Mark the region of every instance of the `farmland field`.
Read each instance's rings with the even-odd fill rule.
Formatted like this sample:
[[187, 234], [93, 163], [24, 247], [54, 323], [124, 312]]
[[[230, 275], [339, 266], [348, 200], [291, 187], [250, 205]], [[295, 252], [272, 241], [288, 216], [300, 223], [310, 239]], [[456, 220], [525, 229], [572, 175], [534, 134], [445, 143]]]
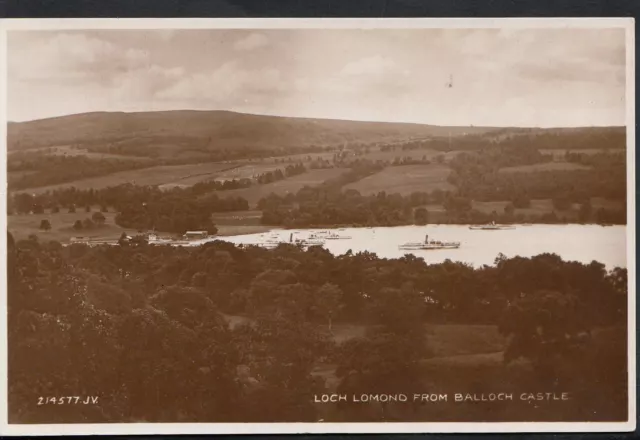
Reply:
[[[562, 217], [570, 221], [577, 221], [579, 217], [580, 204], [575, 203], [570, 209], [562, 211], [555, 209], [551, 199], [532, 199], [528, 208], [515, 208], [515, 214], [523, 215], [526, 217], [537, 217], [554, 212], [557, 216]], [[471, 201], [472, 209], [487, 214], [491, 214], [495, 211], [498, 214], [504, 214], [504, 208], [510, 203], [506, 201]], [[591, 199], [592, 210], [596, 210], [602, 208], [615, 211], [624, 209], [624, 202], [619, 200], [611, 200], [597, 197]], [[422, 207], [429, 211], [429, 223], [436, 223], [446, 221], [447, 216], [445, 208], [441, 205], [437, 204], [430, 204]]]
[[590, 155], [603, 153], [610, 154], [623, 154], [627, 151], [625, 149], [615, 148], [609, 148], [607, 149], [572, 149], [568, 150], [564, 149], [539, 149], [540, 153], [545, 154], [551, 154], [557, 157], [560, 156], [564, 156], [567, 151], [577, 154], [585, 154]]
[[548, 162], [546, 163], [542, 163], [530, 165], [518, 166], [501, 168], [499, 172], [507, 173], [514, 172], [526, 172], [549, 171], [564, 171], [583, 170], [587, 170], [591, 168], [589, 167], [575, 163], [563, 162]]
[[194, 177], [200, 180], [206, 180], [210, 179], [222, 171], [239, 166], [236, 164], [232, 164], [216, 162], [214, 163], [207, 163], [183, 165], [165, 166], [159, 166], [134, 170], [123, 171], [101, 176], [78, 180], [70, 182], [25, 190], [34, 193], [40, 193], [61, 188], [73, 187], [84, 189], [90, 188], [97, 189], [128, 183], [132, 183], [138, 185], [146, 185], [179, 184], [187, 179], [193, 184]]
[[284, 169], [286, 165], [282, 164], [270, 164], [266, 163], [264, 164], [248, 164], [226, 170], [216, 174], [215, 178], [228, 180], [239, 179], [250, 179], [255, 177], [258, 175], [280, 169]]
[[315, 160], [319, 159], [326, 160], [330, 160], [334, 157], [334, 152], [324, 152], [320, 153], [309, 153], [295, 154], [283, 156], [277, 156], [264, 158], [255, 160], [260, 163], [298, 163], [300, 162], [305, 163], [311, 160]]
[[[35, 148], [26, 150], [25, 151], [29, 153], [40, 153], [44, 155], [67, 156], [83, 156], [92, 159], [116, 159], [130, 161], [151, 161], [151, 157], [145, 157], [94, 152], [89, 151], [85, 148], [78, 148], [67, 145], [59, 146]], [[7, 152], [9, 156], [21, 152], [17, 150]]]
[[217, 192], [222, 197], [241, 197], [246, 199], [251, 207], [255, 206], [259, 200], [273, 193], [284, 196], [289, 193], [296, 193], [305, 186], [316, 186], [328, 180], [337, 177], [348, 170], [344, 168], [331, 168], [329, 169], [323, 169], [311, 170], [303, 174], [298, 175], [282, 180], [267, 184], [260, 185], [256, 185], [246, 188]]
[[[95, 239], [118, 239], [124, 230], [129, 234], [137, 232], [136, 231], [124, 229], [114, 223], [115, 212], [102, 213], [106, 219], [105, 224], [101, 227], [96, 227], [95, 229], [75, 231], [72, 227], [75, 221], [90, 218], [97, 209], [95, 209], [90, 213], [85, 212], [84, 209], [77, 209], [76, 213], [68, 213], [66, 209], [54, 214], [46, 212], [43, 214], [36, 214], [14, 215], [7, 216], [8, 225], [8, 229], [16, 239], [26, 239], [29, 235], [34, 234], [42, 241], [56, 240], [62, 242], [68, 242], [71, 237], [81, 236], [86, 237], [91, 237]], [[48, 219], [51, 224], [51, 230], [42, 232], [39, 228], [42, 219]]]
[[200, 182], [218, 179], [222, 180], [249, 179], [261, 174], [279, 169], [283, 169], [287, 165], [264, 164], [255, 164], [248, 165], [243, 162], [231, 162], [222, 164], [227, 167], [218, 172], [208, 173], [198, 173], [183, 177], [171, 182], [164, 183], [159, 187], [162, 189], [170, 189], [176, 187], [188, 187]]
[[359, 159], [367, 159], [373, 161], [392, 161], [397, 158], [401, 159], [404, 158], [410, 158], [415, 160], [430, 159], [443, 153], [437, 150], [429, 149], [404, 150], [400, 149], [387, 151], [382, 151], [378, 149], [371, 149], [368, 153], [364, 153], [360, 155], [352, 155], [347, 158], [347, 161], [351, 161]]
[[508, 205], [509, 201], [494, 201], [486, 202], [472, 201], [472, 209], [485, 213], [490, 214], [493, 212], [502, 213], [504, 212], [504, 208]]
[[236, 212], [229, 212], [213, 213], [212, 220], [218, 229], [218, 236], [224, 236], [250, 234], [265, 232], [275, 228], [271, 226], [266, 226], [261, 224], [262, 211], [240, 211]]
[[22, 178], [26, 176], [32, 175], [37, 173], [38, 171], [31, 170], [27, 170], [25, 171], [8, 171], [7, 173], [7, 177], [9, 181]]
[[399, 193], [403, 195], [407, 195], [415, 192], [429, 192], [437, 189], [441, 190], [450, 191], [455, 190], [454, 186], [446, 181], [451, 171], [447, 166], [431, 164], [429, 165], [409, 165], [388, 167], [373, 175], [345, 186], [344, 189], [354, 189], [358, 191], [363, 195], [374, 194], [384, 191], [388, 194]]

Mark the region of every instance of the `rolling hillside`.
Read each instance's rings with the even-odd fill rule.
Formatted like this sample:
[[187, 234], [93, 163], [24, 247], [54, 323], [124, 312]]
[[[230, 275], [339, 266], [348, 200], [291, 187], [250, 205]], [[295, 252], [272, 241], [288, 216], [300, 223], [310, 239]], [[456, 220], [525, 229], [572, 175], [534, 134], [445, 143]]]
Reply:
[[351, 142], [392, 142], [426, 137], [484, 133], [496, 129], [485, 127], [448, 127], [414, 124], [347, 121], [339, 120], [298, 118], [245, 114], [225, 111], [164, 111], [135, 113], [113, 112], [101, 112], [72, 115], [26, 122], [8, 123], [8, 149], [12, 150], [65, 145], [88, 146], [116, 145], [126, 147], [151, 147], [170, 150], [177, 147], [204, 151], [211, 150], [246, 148], [254, 149], [301, 148], [312, 146], [340, 145]]

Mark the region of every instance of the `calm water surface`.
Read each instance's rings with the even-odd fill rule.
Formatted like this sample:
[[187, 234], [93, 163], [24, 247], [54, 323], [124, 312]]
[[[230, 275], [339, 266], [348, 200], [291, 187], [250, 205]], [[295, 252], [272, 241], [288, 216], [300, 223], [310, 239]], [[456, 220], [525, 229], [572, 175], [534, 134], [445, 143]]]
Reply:
[[[305, 238], [317, 231], [331, 231], [343, 236], [350, 236], [352, 239], [338, 240], [326, 240], [324, 247], [334, 254], [339, 255], [351, 250], [355, 253], [363, 251], [375, 252], [380, 258], [398, 258], [406, 254], [413, 254], [424, 259], [427, 263], [438, 263], [447, 259], [469, 263], [475, 266], [493, 263], [498, 254], [502, 253], [508, 257], [520, 256], [529, 257], [544, 253], [556, 253], [564, 259], [588, 263], [595, 260], [604, 264], [610, 269], [617, 266], [626, 268], [626, 226], [573, 225], [544, 225], [518, 226], [514, 229], [504, 230], [471, 230], [465, 225], [428, 225], [418, 226], [301, 230], [275, 230], [265, 234], [255, 234], [217, 238], [236, 244], [251, 244], [262, 243], [275, 237], [288, 242], [291, 232], [297, 238]], [[407, 242], [423, 241], [427, 233], [431, 239], [446, 241], [460, 241], [462, 246], [458, 249], [409, 251], [399, 250], [398, 246]]]

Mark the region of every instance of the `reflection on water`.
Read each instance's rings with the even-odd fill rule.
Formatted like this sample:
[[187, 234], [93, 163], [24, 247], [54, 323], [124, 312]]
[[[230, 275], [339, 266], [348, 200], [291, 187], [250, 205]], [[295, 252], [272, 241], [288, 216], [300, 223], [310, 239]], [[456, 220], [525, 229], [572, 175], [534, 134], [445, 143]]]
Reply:
[[[289, 242], [292, 233], [294, 238], [305, 239], [319, 231], [329, 231], [339, 235], [352, 237], [344, 240], [325, 240], [324, 247], [334, 254], [339, 255], [351, 250], [355, 253], [365, 251], [376, 253], [380, 258], [397, 258], [407, 254], [413, 254], [430, 263], [438, 263], [447, 259], [469, 263], [475, 266], [493, 263], [499, 252], [509, 257], [519, 256], [529, 257], [543, 253], [556, 253], [565, 260], [572, 260], [588, 263], [594, 260], [601, 262], [609, 268], [617, 266], [626, 267], [626, 226], [568, 225], [542, 225], [518, 226], [514, 229], [498, 230], [470, 230], [468, 226], [460, 225], [428, 225], [417, 226], [330, 229], [314, 230], [276, 230], [263, 234], [256, 234], [217, 238], [237, 244], [249, 244], [264, 243], [277, 239]], [[397, 247], [407, 242], [418, 242], [423, 240], [428, 233], [430, 240], [453, 241], [461, 242], [460, 249], [416, 250], [401, 250]]]

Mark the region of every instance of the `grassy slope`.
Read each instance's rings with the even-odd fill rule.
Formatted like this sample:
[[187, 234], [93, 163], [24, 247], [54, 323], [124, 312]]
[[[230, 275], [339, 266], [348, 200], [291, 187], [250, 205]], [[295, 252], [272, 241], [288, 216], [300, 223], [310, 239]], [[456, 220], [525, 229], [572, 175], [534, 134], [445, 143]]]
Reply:
[[384, 190], [388, 194], [399, 193], [403, 195], [407, 195], [417, 191], [429, 192], [437, 189], [451, 191], [456, 188], [446, 181], [450, 173], [450, 168], [442, 165], [430, 164], [432, 165], [411, 165], [388, 167], [381, 171], [371, 176], [345, 186], [344, 189], [354, 189], [365, 195], [374, 194]]
[[307, 145], [339, 145], [352, 141], [363, 142], [396, 141], [419, 137], [445, 135], [449, 133], [482, 133], [494, 129], [479, 127], [444, 127], [414, 124], [387, 123], [298, 118], [244, 114], [225, 111], [186, 111], [173, 111], [125, 113], [121, 112], [99, 112], [65, 116], [20, 123], [10, 123], [8, 127], [8, 144], [10, 149], [76, 144], [103, 144], [133, 140], [139, 145], [165, 144], [169, 140], [178, 145], [212, 149], [245, 148], [301, 147]]
[[508, 167], [501, 168], [499, 172], [503, 173], [526, 172], [551, 171], [564, 171], [583, 170], [587, 170], [591, 168], [580, 164], [565, 162], [548, 162], [546, 163], [541, 163], [537, 164], [520, 166]]
[[[84, 230], [76, 231], [72, 227], [76, 220], [83, 220], [91, 217], [95, 209], [91, 213], [87, 213], [82, 209], [77, 209], [76, 213], [69, 213], [63, 210], [55, 214], [47, 213], [43, 214], [15, 215], [8, 216], [8, 230], [13, 234], [16, 239], [25, 239], [31, 234], [38, 236], [40, 240], [45, 241], [54, 240], [62, 242], [68, 242], [70, 238], [78, 236], [91, 237], [97, 239], [109, 239], [118, 238], [124, 230], [129, 233], [135, 233], [135, 231], [126, 230], [114, 224], [115, 212], [104, 213], [106, 220], [104, 226], [89, 230]], [[39, 228], [42, 219], [48, 219], [52, 227], [51, 231], [41, 231]]]
[[273, 193], [280, 195], [285, 195], [288, 193], [295, 193], [305, 186], [315, 186], [320, 184], [327, 180], [334, 178], [347, 171], [347, 169], [339, 168], [332, 168], [328, 169], [323, 169], [311, 170], [305, 173], [272, 183], [261, 185], [257, 185], [247, 188], [226, 191], [217, 193], [224, 197], [228, 196], [241, 197], [246, 199], [252, 207], [261, 199]]
[[73, 186], [80, 189], [86, 189], [90, 188], [97, 189], [128, 183], [134, 183], [138, 185], [149, 185], [178, 184], [183, 181], [188, 181], [190, 185], [198, 181], [211, 179], [221, 172], [238, 166], [237, 164], [219, 163], [204, 163], [200, 164], [179, 165], [167, 166], [159, 166], [134, 170], [123, 171], [101, 176], [84, 179], [53, 185], [20, 191], [27, 191], [33, 193], [40, 193], [56, 189], [69, 187]]

